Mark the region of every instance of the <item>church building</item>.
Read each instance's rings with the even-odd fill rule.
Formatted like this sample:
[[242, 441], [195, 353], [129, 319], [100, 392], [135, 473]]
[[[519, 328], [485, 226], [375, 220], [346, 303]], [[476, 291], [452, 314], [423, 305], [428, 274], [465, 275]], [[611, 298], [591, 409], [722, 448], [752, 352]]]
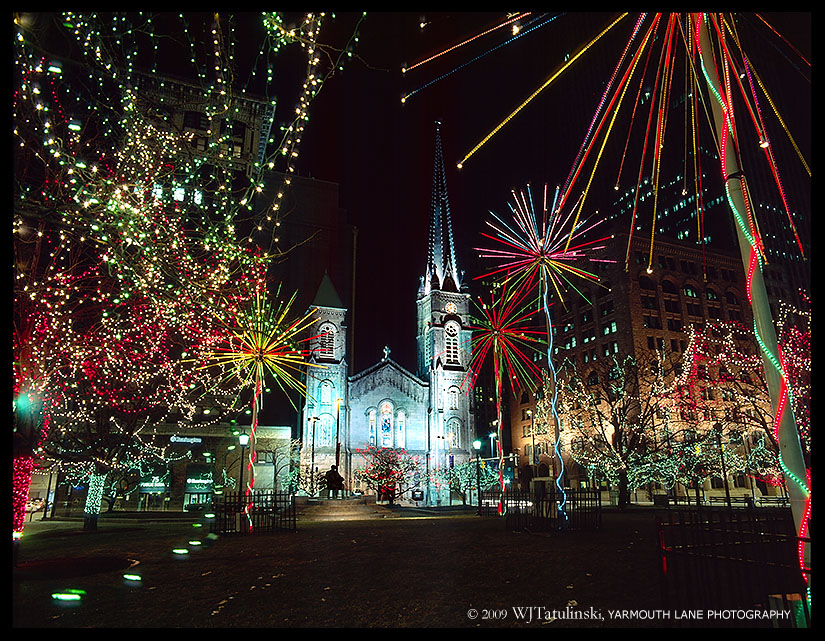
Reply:
[[425, 268], [415, 300], [417, 355], [417, 371], [410, 372], [393, 360], [387, 347], [378, 362], [351, 376], [347, 376], [347, 312], [329, 276], [325, 274], [310, 308], [316, 310], [317, 321], [314, 327], [306, 376], [307, 394], [301, 417], [302, 470], [314, 469], [323, 474], [335, 463], [344, 478], [346, 489], [366, 491], [356, 480], [355, 471], [366, 467], [367, 461], [358, 451], [368, 447], [401, 449], [419, 458], [423, 476], [417, 489], [427, 506], [448, 502], [448, 491], [424, 480], [430, 475], [467, 461], [471, 457], [475, 428], [468, 385], [471, 355], [470, 294], [457, 267], [440, 137], [440, 123], [436, 123], [435, 167], [428, 247]]

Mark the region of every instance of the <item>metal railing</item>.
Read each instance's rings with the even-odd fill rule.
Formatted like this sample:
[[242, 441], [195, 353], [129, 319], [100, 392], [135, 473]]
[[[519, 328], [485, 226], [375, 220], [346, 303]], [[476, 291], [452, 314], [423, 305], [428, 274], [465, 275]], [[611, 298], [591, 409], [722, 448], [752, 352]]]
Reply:
[[[661, 560], [660, 566], [664, 607], [681, 610], [722, 611], [768, 611], [776, 608], [777, 603], [794, 603], [794, 614], [772, 619], [720, 619], [714, 623], [734, 626], [803, 627], [808, 614], [804, 597], [806, 586], [797, 558], [797, 540], [790, 508], [736, 509], [714, 507], [699, 510], [673, 509], [659, 512], [657, 518]], [[685, 622], [684, 625], [708, 624], [706, 620], [699, 622]]]
[[[545, 531], [569, 529], [598, 529], [601, 525], [601, 492], [597, 489], [584, 488], [564, 490], [564, 495], [553, 490], [543, 493], [516, 491], [507, 492], [503, 495], [504, 515], [507, 521], [508, 528], [514, 531], [528, 530], [533, 531]], [[498, 490], [482, 492], [481, 512], [482, 516], [499, 516], [499, 507], [502, 497]]]
[[293, 494], [265, 491], [255, 493], [247, 499], [242, 492], [227, 492], [215, 497], [211, 512], [214, 516], [211, 522], [210, 531], [220, 534], [239, 533], [249, 534], [285, 531], [296, 531], [297, 526], [295, 498]]

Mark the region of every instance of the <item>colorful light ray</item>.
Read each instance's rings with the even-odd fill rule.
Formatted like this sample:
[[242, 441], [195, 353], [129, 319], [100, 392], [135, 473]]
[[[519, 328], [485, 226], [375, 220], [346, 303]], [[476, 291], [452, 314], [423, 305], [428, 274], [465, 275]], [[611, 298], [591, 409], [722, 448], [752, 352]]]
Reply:
[[459, 168], [486, 143], [513, 118], [537, 96], [563, 73], [579, 58], [588, 50], [611, 29], [628, 14], [624, 13], [601, 32], [589, 43], [578, 52], [536, 90], [508, 116], [463, 157], [458, 164]]
[[[544, 188], [541, 216], [537, 215], [531, 188], [528, 184], [525, 192], [517, 194], [513, 191], [513, 201], [509, 204], [515, 224], [509, 225], [491, 211], [496, 223], [487, 223], [498, 235], [481, 234], [487, 238], [500, 242], [505, 249], [478, 249], [481, 257], [494, 259], [499, 262], [498, 268], [478, 278], [505, 275], [505, 280], [513, 280], [513, 285], [528, 293], [538, 287], [538, 297], [545, 316], [547, 349], [546, 356], [552, 394], [551, 409], [557, 426], [560, 422], [556, 405], [557, 397], [556, 374], [552, 359], [553, 333], [549, 299], [551, 287], [559, 301], [564, 305], [564, 293], [571, 289], [586, 298], [569, 277], [575, 276], [598, 284], [598, 276], [571, 264], [586, 259], [607, 262], [615, 261], [590, 257], [589, 253], [604, 249], [609, 236], [585, 241], [585, 236], [603, 221], [592, 223], [584, 221], [570, 225], [571, 213], [563, 214], [558, 203], [559, 189], [557, 188], [552, 205], [548, 210], [547, 184]], [[562, 524], [566, 522], [566, 496], [561, 483], [565, 466], [560, 451], [560, 437], [557, 433], [554, 449], [560, 465], [556, 481], [560, 499], [559, 510]], [[578, 244], [570, 247], [570, 239], [576, 239]]]
[[530, 15], [530, 12], [517, 15], [508, 20], [469, 38], [460, 43], [446, 49], [414, 64], [408, 67], [402, 68], [402, 73], [408, 72], [437, 58], [461, 47], [498, 29], [513, 23]]
[[511, 44], [518, 39], [540, 28], [545, 26], [560, 16], [554, 16], [548, 19], [544, 19], [543, 15], [532, 20], [516, 35], [504, 42], [490, 49], [455, 67], [449, 71], [433, 79], [416, 89], [404, 95], [401, 100], [403, 105], [408, 99], [432, 85], [448, 77], [479, 60], [505, 46]]
[[479, 315], [472, 318], [472, 352], [467, 374], [461, 387], [473, 388], [484, 363], [491, 358], [495, 382], [499, 459], [499, 480], [500, 490], [499, 515], [506, 514], [504, 471], [504, 455], [502, 441], [503, 422], [501, 409], [503, 378], [507, 376], [513, 395], [517, 388], [535, 389], [541, 377], [541, 370], [528, 354], [543, 345], [542, 332], [533, 328], [531, 321], [536, 311], [527, 297], [530, 293], [523, 280], [511, 293], [506, 280], [500, 289], [500, 296], [492, 292], [489, 306], [481, 301], [475, 302]]
[[262, 401], [262, 384], [268, 372], [286, 394], [290, 388], [305, 395], [306, 389], [301, 379], [303, 368], [308, 366], [325, 367], [305, 362], [310, 350], [298, 348], [298, 344], [310, 341], [314, 338], [299, 338], [304, 331], [317, 321], [314, 309], [296, 320], [290, 317], [290, 311], [297, 292], [286, 301], [272, 306], [260, 283], [256, 288], [252, 305], [229, 323], [225, 323], [226, 339], [223, 345], [214, 350], [201, 367], [223, 366], [228, 368], [228, 376], [241, 380], [245, 386], [252, 385], [252, 420], [247, 467], [247, 483], [243, 493], [246, 499], [245, 513], [251, 531], [252, 521], [249, 512], [252, 507], [251, 497], [254, 492], [254, 467], [256, 459], [255, 441], [258, 424], [258, 411]]

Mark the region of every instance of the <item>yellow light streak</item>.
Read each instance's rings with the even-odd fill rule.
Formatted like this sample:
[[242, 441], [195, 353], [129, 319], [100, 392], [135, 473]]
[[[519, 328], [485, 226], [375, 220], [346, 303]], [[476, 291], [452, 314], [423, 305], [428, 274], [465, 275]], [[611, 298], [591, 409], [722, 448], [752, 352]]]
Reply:
[[514, 117], [528, 104], [566, 70], [593, 45], [625, 17], [628, 13], [623, 13], [566, 63], [536, 90], [520, 105], [473, 148], [457, 165], [458, 169], [462, 168], [464, 163], [487, 142], [505, 125]]

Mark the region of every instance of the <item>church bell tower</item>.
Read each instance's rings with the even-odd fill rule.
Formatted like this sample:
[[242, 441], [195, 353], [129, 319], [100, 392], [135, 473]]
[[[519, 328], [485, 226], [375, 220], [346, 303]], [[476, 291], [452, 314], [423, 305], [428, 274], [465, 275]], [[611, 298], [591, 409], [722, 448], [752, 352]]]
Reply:
[[472, 399], [468, 375], [471, 356], [470, 297], [457, 265], [441, 140], [441, 122], [436, 120], [435, 156], [427, 258], [417, 297], [417, 375], [429, 383], [430, 402], [429, 433], [432, 467], [450, 466], [468, 460], [472, 454], [472, 441], [475, 429], [471, 405]]

